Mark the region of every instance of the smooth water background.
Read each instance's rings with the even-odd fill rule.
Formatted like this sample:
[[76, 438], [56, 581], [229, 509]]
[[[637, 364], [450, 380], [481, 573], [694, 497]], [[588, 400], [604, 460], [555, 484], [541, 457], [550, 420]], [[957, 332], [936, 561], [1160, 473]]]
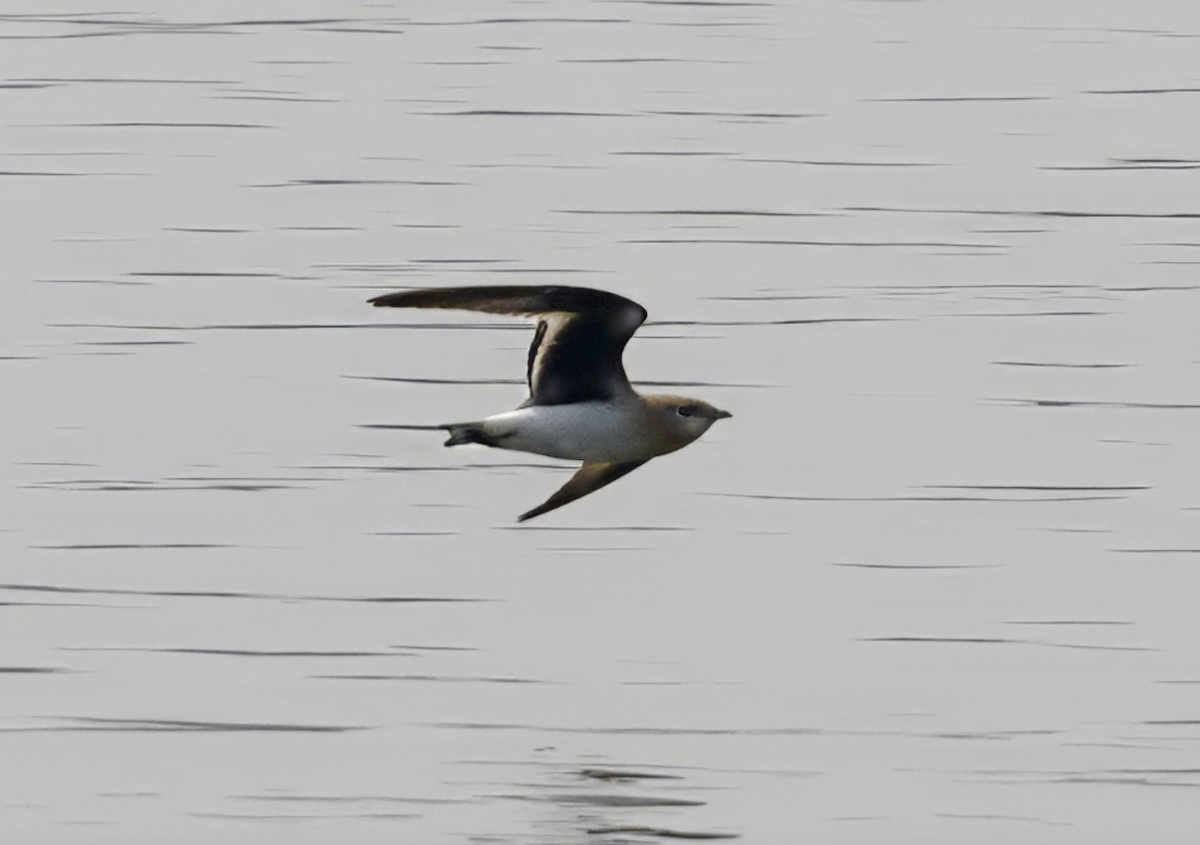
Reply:
[[[59, 1], [8, 5], [0, 18], [0, 211], [4, 233], [0, 357], [3, 396], [0, 521], [0, 818], [12, 842], [655, 842], [672, 835], [736, 836], [753, 843], [1192, 842], [1200, 820], [1200, 447], [1200, 9], [1193, 2], [583, 2], [136, 2], [108, 10]], [[636, 297], [652, 315], [627, 352], [627, 368], [644, 389], [691, 393], [735, 412], [697, 444], [569, 507], [517, 528], [512, 520], [566, 480], [564, 464], [480, 448], [442, 450], [438, 433], [400, 428], [479, 417], [520, 403], [527, 325], [468, 314], [372, 311], [366, 298], [399, 287], [499, 283], [589, 284]]]

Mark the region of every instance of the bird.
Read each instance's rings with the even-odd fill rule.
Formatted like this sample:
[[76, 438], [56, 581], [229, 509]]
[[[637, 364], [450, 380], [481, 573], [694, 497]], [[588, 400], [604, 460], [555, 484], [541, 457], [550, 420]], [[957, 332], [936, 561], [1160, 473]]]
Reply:
[[382, 295], [368, 300], [376, 307], [451, 309], [537, 318], [536, 329], [527, 357], [526, 375], [529, 397], [515, 409], [474, 421], [433, 426], [449, 432], [445, 447], [473, 444], [583, 462], [569, 481], [541, 504], [517, 517], [520, 523], [566, 505], [620, 479], [652, 459], [680, 449], [698, 439], [717, 421], [733, 415], [701, 400], [672, 395], [643, 395], [633, 389], [622, 365], [623, 349], [648, 316], [643, 306], [618, 294], [584, 287], [493, 285], [412, 289]]

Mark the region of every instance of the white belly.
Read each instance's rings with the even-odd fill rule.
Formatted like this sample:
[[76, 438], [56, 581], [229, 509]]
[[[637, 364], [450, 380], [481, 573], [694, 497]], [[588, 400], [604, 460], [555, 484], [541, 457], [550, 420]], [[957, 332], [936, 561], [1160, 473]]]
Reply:
[[589, 402], [554, 406], [533, 406], [488, 417], [483, 422], [486, 432], [496, 438], [496, 447], [565, 459], [595, 462], [623, 462], [647, 459], [664, 452], [638, 402], [616, 404]]

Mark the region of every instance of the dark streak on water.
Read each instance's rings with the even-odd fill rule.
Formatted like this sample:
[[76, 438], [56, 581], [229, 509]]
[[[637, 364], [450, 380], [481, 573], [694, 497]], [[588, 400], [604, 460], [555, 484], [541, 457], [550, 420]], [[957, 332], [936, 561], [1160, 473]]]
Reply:
[[1098, 369], [1115, 369], [1132, 367], [1132, 364], [1120, 363], [1066, 363], [1044, 362], [1014, 361], [993, 361], [992, 363], [999, 366], [1030, 367], [1037, 368]]
[[438, 722], [429, 724], [437, 728], [463, 730], [477, 730], [526, 731], [539, 733], [589, 734], [627, 736], [815, 736], [831, 733], [819, 728], [697, 728], [673, 727], [569, 727], [507, 723], [461, 722]]
[[250, 184], [246, 187], [260, 189], [311, 187], [372, 186], [377, 185], [401, 185], [431, 187], [460, 186], [471, 184], [466, 182], [438, 180], [405, 180], [383, 179], [374, 180], [352, 179], [318, 178], [294, 179], [279, 183]]
[[633, 209], [602, 210], [597, 209], [559, 209], [554, 213], [582, 215], [629, 216], [713, 216], [783, 218], [807, 218], [832, 216], [823, 212], [790, 212], [742, 209]]
[[883, 564], [861, 563], [835, 563], [834, 566], [842, 567], [887, 570], [920, 571], [967, 570], [997, 568], [998, 564], [976, 565], [941, 565], [931, 564], [927, 565], [917, 564]]
[[279, 274], [247, 271], [234, 272], [222, 271], [202, 271], [198, 270], [186, 271], [167, 271], [135, 271], [124, 274], [128, 276], [138, 277], [191, 278], [254, 278], [277, 279], [282, 278]]
[[1028, 645], [1055, 648], [1107, 651], [1134, 652], [1156, 652], [1160, 650], [1150, 647], [1097, 644], [1063, 643], [1012, 638], [909, 636], [872, 637], [860, 638], [859, 642], [923, 643], [934, 644], [988, 644], [1011, 645]]
[[683, 776], [661, 773], [654, 773], [624, 769], [585, 768], [578, 773], [583, 777], [604, 781], [633, 781], [647, 779], [660, 779], [681, 780]]
[[441, 798], [419, 798], [400, 796], [378, 795], [324, 795], [302, 794], [245, 794], [232, 796], [241, 800], [272, 802], [303, 802], [354, 803], [371, 802], [436, 805], [452, 805], [472, 803], [471, 799]]
[[756, 295], [724, 295], [701, 297], [709, 301], [767, 303], [771, 302], [800, 301], [804, 302], [815, 301], [840, 300], [846, 297], [834, 294], [760, 294]]
[[72, 177], [91, 176], [100, 175], [93, 173], [60, 172], [44, 171], [0, 171], [0, 177]]
[[703, 495], [772, 501], [823, 502], [961, 502], [1028, 503], [1094, 501], [1115, 500], [1129, 498], [1124, 495], [1058, 495], [1010, 497], [986, 496], [919, 495], [897, 496], [832, 496], [736, 493], [717, 492], [702, 492], [697, 495]]
[[901, 291], [945, 293], [972, 290], [992, 290], [1022, 292], [1026, 291], [1056, 293], [1079, 291], [1098, 291], [1103, 289], [1095, 285], [1083, 284], [1018, 282], [1010, 283], [982, 282], [978, 283], [963, 282], [951, 284], [892, 285], [885, 287], [874, 285], [853, 285], [847, 287], [883, 293], [894, 293]]
[[1059, 311], [1035, 311], [1013, 312], [970, 312], [957, 314], [956, 317], [981, 318], [1019, 319], [1035, 317], [1082, 317], [1107, 316], [1112, 312], [1093, 310], [1089, 311], [1081, 310], [1075, 310], [1069, 311], [1061, 310]]
[[977, 96], [939, 96], [880, 98], [869, 98], [867, 102], [892, 103], [967, 103], [1024, 102], [1050, 99], [1049, 97], [1037, 95], [979, 95]]
[[[358, 424], [358, 428], [378, 430], [402, 430], [425, 431], [446, 431], [441, 426], [435, 425], [411, 424], [399, 424], [369, 423], [367, 424]], [[399, 469], [434, 469], [434, 467], [404, 467]]]
[[554, 17], [519, 17], [512, 16], [505, 17], [442, 21], [409, 21], [410, 26], [447, 27], [493, 26], [506, 26], [536, 24], [632, 24], [632, 20], [625, 18]]
[[457, 683], [478, 683], [512, 685], [536, 685], [550, 683], [542, 680], [516, 677], [501, 676], [497, 677], [485, 676], [457, 676], [422, 674], [405, 674], [401, 675], [385, 674], [340, 674], [336, 675], [310, 675], [311, 678], [320, 679], [363, 681], [399, 681], [422, 682]]
[[728, 245], [825, 247], [850, 248], [943, 248], [991, 251], [1001, 251], [1009, 249], [1007, 244], [973, 242], [907, 241], [845, 241], [798, 239], [703, 238], [639, 238], [622, 240], [621, 243], [635, 244]]
[[288, 483], [220, 483], [198, 484], [170, 484], [159, 481], [125, 480], [118, 481], [100, 480], [69, 480], [44, 482], [27, 486], [32, 488], [65, 490], [79, 492], [146, 492], [191, 491], [258, 492], [274, 490], [303, 489], [304, 485]]
[[1168, 410], [1200, 410], [1200, 403], [1170, 403], [1124, 402], [1079, 400], [1033, 399], [997, 397], [986, 400], [991, 402], [1040, 407], [1066, 407], [1120, 409]]
[[417, 114], [428, 116], [449, 117], [528, 117], [543, 118], [548, 117], [559, 118], [563, 117], [572, 118], [629, 118], [637, 116], [629, 113], [623, 113], [541, 110], [489, 109], [464, 109], [466, 110], [435, 112], [418, 112]]
[[[381, 376], [361, 376], [347, 375], [342, 378], [372, 381], [392, 382], [410, 384], [463, 385], [508, 386], [515, 386], [525, 384], [524, 380], [518, 379], [459, 379]], [[429, 429], [437, 429], [437, 426], [428, 426]]]
[[194, 543], [125, 543], [121, 544], [74, 544], [52, 545], [33, 545], [28, 547], [32, 549], [49, 550], [118, 550], [151, 549], [155, 550], [168, 549], [204, 549], [227, 548], [233, 547], [226, 544]]
[[[465, 465], [436, 465], [432, 466], [420, 465], [396, 466], [387, 466], [365, 467], [364, 471], [379, 473], [414, 472], [452, 472], [465, 471], [470, 468]], [[357, 427], [372, 429], [383, 428], [384, 430], [393, 426], [381, 425], [364, 425]]]
[[324, 98], [290, 96], [278, 95], [274, 96], [264, 95], [243, 95], [229, 94], [213, 98], [215, 99], [235, 101], [256, 101], [302, 103], [329, 103], [344, 102], [339, 100]]
[[1200, 168], [1200, 162], [1190, 160], [1150, 159], [1117, 159], [1108, 164], [1102, 165], [1078, 165], [1044, 166], [1038, 169], [1053, 171], [1119, 171], [1142, 170], [1190, 170]]
[[141, 610], [151, 609], [145, 606], [129, 605], [120, 605], [82, 602], [32, 602], [0, 601], [0, 607], [37, 607], [41, 608], [78, 607], [111, 610], [117, 609], [122, 610], [136, 609]]
[[933, 815], [937, 818], [990, 821], [1017, 821], [1056, 826], [1065, 826], [1064, 823], [1051, 821], [1047, 819], [1036, 817], [1005, 814], [959, 813], [952, 813], [940, 812]]
[[1200, 554], [1200, 548], [1188, 548], [1121, 548], [1111, 550], [1118, 553], [1135, 554]]
[[[826, 318], [803, 318], [735, 321], [701, 320], [669, 320], [647, 321], [646, 326], [696, 326], [729, 327], [773, 326], [834, 324], [851, 323], [873, 323], [894, 322], [897, 318], [869, 317], [830, 317]], [[735, 386], [718, 383], [705, 384], [705, 386]], [[747, 384], [748, 387], [766, 387], [772, 385]], [[697, 382], [697, 386], [704, 384]], [[654, 382], [641, 382], [651, 384]]]
[[1025, 485], [946, 484], [942, 485], [919, 485], [918, 489], [958, 489], [1000, 491], [1004, 490], [1046, 492], [1079, 492], [1090, 491], [1113, 492], [1142, 491], [1152, 489], [1148, 486], [1140, 485], [1125, 485], [1121, 486], [1107, 485]]
[[1087, 90], [1082, 93], [1094, 95], [1135, 95], [1158, 94], [1191, 93], [1200, 93], [1200, 87], [1162, 87], [1160, 88], [1104, 89], [1096, 90]]
[[[509, 386], [520, 386], [525, 384], [524, 379], [463, 379], [381, 376], [363, 376], [347, 375], [342, 378], [410, 384], [450, 385]], [[660, 380], [635, 380], [635, 385], [654, 387], [708, 387], [737, 389], [758, 388], [781, 388], [785, 385], [746, 383], [731, 383], [700, 381]], [[440, 430], [439, 426], [410, 426], [419, 429]], [[670, 325], [693, 325], [694, 323], [677, 322]]]
[[540, 531], [547, 532], [563, 531], [575, 534], [583, 532], [688, 532], [697, 530], [692, 527], [666, 526], [611, 525], [607, 526], [583, 526], [579, 527], [544, 525], [500, 525], [497, 530], [506, 530], [532, 532]]
[[[70, 84], [123, 84], [146, 85], [201, 85], [206, 86], [235, 85], [239, 83], [235, 80], [207, 79], [159, 78], [147, 77], [35, 77], [16, 80], [55, 85]], [[7, 16], [0, 15], [0, 21]]]
[[687, 840], [722, 840], [739, 838], [739, 834], [710, 832], [686, 831], [674, 829], [641, 825], [607, 825], [587, 828], [586, 833], [597, 835], [634, 834], [659, 838]]
[[[582, 805], [598, 807], [623, 808], [666, 807], [693, 807], [704, 806], [705, 802], [696, 800], [659, 797], [598, 794], [566, 793], [540, 796], [536, 799], [564, 805]], [[527, 796], [511, 796], [529, 800]]]
[[262, 650], [240, 649], [200, 648], [76, 646], [65, 646], [61, 649], [65, 651], [96, 652], [127, 652], [249, 657], [286, 658], [310, 658], [411, 657], [416, 656], [396, 651], [325, 651], [303, 650]]
[[420, 818], [418, 814], [404, 813], [360, 813], [333, 815], [327, 814], [266, 814], [203, 812], [191, 812], [187, 814], [196, 818], [228, 821], [263, 822], [285, 822], [326, 821], [336, 819], [395, 820], [407, 820]]
[[130, 128], [139, 129], [143, 128], [162, 129], [274, 129], [279, 127], [261, 124], [219, 123], [162, 122], [99, 122], [97, 123], [60, 124], [48, 124], [45, 128]]
[[742, 160], [753, 163], [800, 165], [818, 167], [854, 167], [877, 168], [915, 168], [944, 167], [949, 165], [939, 162], [907, 162], [852, 160], [813, 160], [791, 159], [768, 159], [748, 158]]
[[1021, 620], [1017, 621], [1011, 621], [1004, 623], [1009, 625], [1060, 626], [1071, 626], [1075, 625], [1086, 626], [1127, 626], [1136, 624], [1130, 621], [1108, 620]]
[[71, 724], [54, 727], [21, 727], [0, 729], [0, 733], [61, 732], [95, 731], [104, 732], [265, 732], [336, 733], [369, 730], [364, 726], [307, 725], [303, 724], [223, 722], [155, 719], [132, 719], [81, 717], [56, 717]]
[[466, 603], [494, 601], [493, 599], [421, 596], [329, 596], [295, 595], [230, 591], [180, 590], [148, 590], [74, 587], [38, 584], [1, 583], [0, 590], [63, 594], [141, 596], [177, 598], [263, 599], [290, 602], [347, 602], [380, 603]]
[[14, 464], [21, 466], [37, 466], [60, 467], [86, 467], [93, 468], [99, 466], [99, 464], [83, 462], [51, 461], [19, 461]]
[[295, 323], [291, 324], [275, 323], [249, 324], [162, 325], [148, 324], [141, 325], [120, 324], [52, 323], [47, 327], [58, 328], [85, 328], [180, 332], [197, 331], [251, 331], [372, 329], [395, 330], [450, 330], [527, 331], [528, 327], [520, 323]]
[[1089, 219], [1200, 219], [1200, 212], [1127, 212], [1115, 211], [1111, 212], [1072, 210], [1041, 210], [963, 209], [912, 208], [873, 206], [848, 206], [841, 210], [849, 212], [935, 214], [1015, 216]]
[[186, 345], [193, 345], [192, 341], [170, 340], [148, 340], [146, 341], [133, 341], [81, 342], [74, 345], [80, 346], [111, 347], [165, 346]]
[[783, 112], [739, 112], [692, 110], [646, 110], [644, 114], [673, 117], [711, 117], [721, 119], [771, 120], [789, 120], [822, 117], [826, 115], [815, 113]]
[[909, 643], [950, 643], [957, 644], [961, 643], [972, 644], [1024, 644], [1029, 641], [1005, 638], [967, 637], [898, 636], [887, 636], [885, 637], [871, 637], [859, 638], [859, 642], [886, 642]]

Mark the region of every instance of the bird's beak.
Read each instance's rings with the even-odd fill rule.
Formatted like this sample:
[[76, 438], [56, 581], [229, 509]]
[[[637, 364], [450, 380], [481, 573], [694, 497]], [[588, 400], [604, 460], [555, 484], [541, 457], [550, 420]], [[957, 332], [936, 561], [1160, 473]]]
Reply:
[[733, 416], [730, 412], [718, 409], [716, 409], [713, 418], [714, 420], [719, 419], [729, 418]]

